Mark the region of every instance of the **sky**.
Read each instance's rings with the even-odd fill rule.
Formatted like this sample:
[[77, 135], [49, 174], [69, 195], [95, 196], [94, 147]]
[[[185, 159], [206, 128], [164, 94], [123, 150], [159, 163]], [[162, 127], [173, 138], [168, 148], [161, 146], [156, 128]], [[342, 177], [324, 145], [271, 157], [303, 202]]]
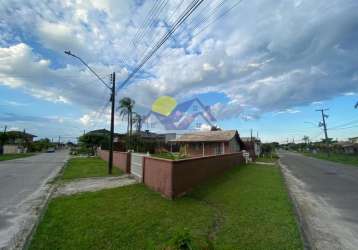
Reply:
[[[196, 97], [209, 106], [217, 121], [218, 126], [224, 129], [237, 129], [242, 136], [249, 136], [251, 128], [264, 141], [301, 141], [305, 134], [315, 141], [323, 138], [322, 128], [317, 126], [322, 117], [315, 109], [328, 108], [327, 114], [328, 136], [335, 139], [344, 140], [358, 135], [358, 109], [353, 108], [358, 100], [358, 0], [276, 0], [226, 1], [216, 0], [203, 2], [133, 79], [125, 86], [118, 90], [116, 98], [130, 97], [136, 101], [136, 112], [144, 114], [150, 109], [152, 103], [160, 96], [170, 96], [181, 102]], [[64, 54], [63, 50], [70, 50], [82, 58], [109, 84], [111, 72], [116, 72], [117, 85], [123, 82], [148, 52], [169, 29], [192, 1], [162, 0], [94, 0], [28, 1], [2, 0], [0, 4], [0, 130], [7, 126], [8, 130], [25, 130], [40, 137], [57, 138], [61, 136], [62, 140], [73, 140], [85, 131], [101, 128], [109, 128], [109, 91], [77, 60]], [[125, 121], [116, 115], [116, 131], [124, 131], [126, 127]]]

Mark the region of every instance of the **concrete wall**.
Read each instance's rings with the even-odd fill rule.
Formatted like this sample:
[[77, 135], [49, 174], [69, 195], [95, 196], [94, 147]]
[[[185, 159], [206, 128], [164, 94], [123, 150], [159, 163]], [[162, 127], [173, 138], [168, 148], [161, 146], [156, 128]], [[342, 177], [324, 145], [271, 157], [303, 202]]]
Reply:
[[172, 184], [173, 179], [172, 175], [173, 171], [173, 161], [164, 159], [148, 157], [144, 157], [143, 172], [143, 182], [149, 187], [155, 191], [162, 193], [165, 196], [170, 198], [174, 196], [173, 189], [173, 182]]
[[154, 190], [160, 192], [165, 196], [169, 198], [172, 198], [180, 196], [191, 190], [192, 188], [206, 180], [222, 174], [229, 169], [244, 163], [244, 159], [241, 152], [239, 153], [230, 154], [193, 158], [173, 161], [159, 158], [145, 157], [144, 164], [144, 171], [143, 182], [148, 186]]
[[[166, 197], [171, 198], [171, 199], [182, 195], [189, 191], [194, 187], [206, 180], [222, 174], [229, 169], [244, 163], [245, 162], [241, 152], [237, 153], [218, 155], [191, 158], [182, 160], [171, 160], [146, 156], [143, 159], [143, 175], [142, 177], [143, 183], [155, 191], [162, 193]], [[119, 152], [115, 151], [113, 155], [113, 164], [125, 172], [130, 174], [130, 153], [124, 152]], [[109, 153], [107, 150], [98, 150], [98, 156], [102, 159], [108, 161]]]
[[[117, 167], [126, 173], [130, 173], [130, 153], [126, 152], [113, 151], [113, 164], [116, 168]], [[102, 159], [106, 161], [110, 160], [109, 159], [109, 151], [107, 150], [103, 150], [99, 149], [97, 152], [98, 156]]]
[[22, 153], [21, 147], [20, 149], [17, 145], [4, 145], [3, 148], [3, 154], [13, 154]]

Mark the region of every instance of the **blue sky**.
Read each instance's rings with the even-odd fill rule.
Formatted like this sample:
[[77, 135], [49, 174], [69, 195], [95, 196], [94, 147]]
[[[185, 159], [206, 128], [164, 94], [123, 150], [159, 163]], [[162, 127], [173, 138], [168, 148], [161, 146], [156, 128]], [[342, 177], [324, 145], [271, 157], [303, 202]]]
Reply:
[[[145, 113], [157, 97], [165, 95], [173, 96], [178, 102], [197, 97], [206, 105], [211, 106], [212, 113], [217, 117], [218, 125], [225, 129], [238, 129], [241, 135], [248, 136], [251, 128], [265, 141], [298, 141], [306, 134], [316, 141], [323, 137], [322, 129], [317, 126], [321, 118], [316, 108], [329, 108], [328, 129], [329, 136], [341, 140], [358, 135], [358, 110], [353, 108], [358, 99], [358, 32], [358, 1], [261, 0], [243, 1], [229, 14], [200, 32], [207, 24], [238, 1], [229, 0], [215, 13], [220, 1], [205, 2], [144, 68], [143, 72], [128, 85], [119, 91], [117, 98], [128, 96], [136, 101], [137, 111]], [[11, 129], [26, 130], [39, 136], [71, 140], [87, 130], [108, 127], [109, 111], [107, 107], [109, 92], [79, 63], [62, 52], [69, 49], [83, 58], [108, 82], [110, 72], [117, 72], [117, 83], [123, 81], [150, 46], [154, 44], [191, 1], [160, 1], [162, 8], [153, 19], [152, 26], [145, 25], [145, 17], [154, 5], [154, 1], [116, 1], [112, 0], [64, 1], [31, 1], [3, 1], [0, 5], [0, 114], [0, 130], [6, 125]], [[123, 131], [127, 125], [118, 116], [116, 130]]]

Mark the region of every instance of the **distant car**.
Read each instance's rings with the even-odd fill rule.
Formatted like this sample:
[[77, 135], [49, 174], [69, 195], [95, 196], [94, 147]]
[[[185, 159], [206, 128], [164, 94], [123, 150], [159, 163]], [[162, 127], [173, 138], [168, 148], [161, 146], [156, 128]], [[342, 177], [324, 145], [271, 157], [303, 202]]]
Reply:
[[55, 148], [54, 147], [50, 147], [47, 149], [47, 153], [51, 153], [55, 152]]

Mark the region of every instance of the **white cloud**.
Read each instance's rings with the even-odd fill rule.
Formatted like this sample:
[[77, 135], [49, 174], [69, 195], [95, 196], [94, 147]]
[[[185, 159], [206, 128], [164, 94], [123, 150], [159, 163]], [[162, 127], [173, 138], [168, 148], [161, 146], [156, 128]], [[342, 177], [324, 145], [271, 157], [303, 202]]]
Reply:
[[[243, 119], [254, 119], [264, 112], [294, 112], [297, 106], [308, 105], [317, 100], [325, 100], [341, 94], [358, 91], [356, 65], [358, 65], [357, 32], [357, 1], [293, 1], [256, 0], [245, 1], [228, 16], [210, 27], [198, 36], [190, 38], [194, 21], [203, 17], [210, 12], [201, 9], [201, 16], [194, 16], [162, 50], [159, 57], [154, 57], [144, 68], [151, 77], [137, 79], [120, 92], [119, 96], [129, 96], [135, 99], [137, 103], [148, 107], [159, 95], [171, 95], [178, 99], [208, 92], [221, 92], [229, 98], [229, 102], [214, 105], [213, 109], [220, 120], [237, 116]], [[0, 83], [15, 88], [22, 88], [32, 95], [49, 100], [83, 105], [89, 108], [98, 107], [103, 103], [104, 89], [98, 86], [94, 79], [71, 59], [63, 57], [62, 50], [70, 49], [84, 56], [103, 76], [114, 70], [122, 72], [118, 77], [123, 78], [127, 73], [122, 64], [126, 62], [133, 66], [135, 61], [142, 57], [145, 51], [165, 29], [163, 22], [143, 37], [134, 50], [131, 41], [154, 2], [146, 1], [140, 7], [133, 1], [116, 1], [112, 0], [98, 1], [54, 1], [50, 7], [39, 1], [31, 0], [26, 6], [19, 4], [4, 4], [15, 11], [9, 12], [0, 10], [0, 14], [16, 28], [11, 30], [3, 28], [5, 34], [0, 35], [0, 44], [8, 44], [0, 49]], [[23, 42], [19, 42], [13, 33], [18, 28], [23, 36], [29, 36], [57, 55], [61, 65], [53, 66], [54, 58], [49, 59]], [[179, 1], [170, 1], [160, 15], [160, 19], [168, 19], [179, 6]], [[184, 9], [188, 3], [183, 3], [179, 9]], [[71, 65], [63, 65], [63, 61]]]

